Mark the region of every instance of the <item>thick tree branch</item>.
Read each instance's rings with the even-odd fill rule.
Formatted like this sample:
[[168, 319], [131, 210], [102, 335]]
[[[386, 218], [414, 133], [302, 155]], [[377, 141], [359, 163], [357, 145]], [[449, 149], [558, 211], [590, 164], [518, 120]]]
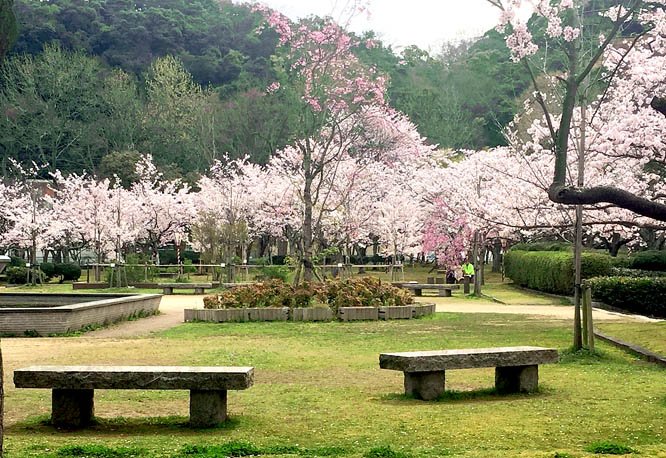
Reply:
[[602, 186], [586, 188], [569, 187], [553, 183], [548, 192], [550, 199], [557, 203], [572, 205], [588, 205], [602, 203], [609, 203], [634, 212], [643, 216], [649, 217], [661, 221], [666, 221], [666, 204], [655, 202], [649, 199], [642, 198], [624, 190], [608, 186]]
[[651, 107], [663, 115], [666, 116], [666, 98], [662, 97], [654, 97], [651, 102]]

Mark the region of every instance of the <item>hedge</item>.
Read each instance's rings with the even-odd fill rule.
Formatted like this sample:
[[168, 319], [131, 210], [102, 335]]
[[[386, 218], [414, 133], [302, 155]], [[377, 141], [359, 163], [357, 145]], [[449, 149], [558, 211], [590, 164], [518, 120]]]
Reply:
[[565, 252], [569, 252], [573, 251], [573, 246], [571, 243], [561, 242], [533, 242], [531, 243], [519, 243], [511, 247], [511, 251], [546, 251]]
[[589, 279], [587, 283], [591, 286], [593, 298], [611, 306], [633, 313], [658, 317], [666, 319], [666, 278], [652, 278], [605, 277]]
[[[505, 256], [504, 260], [505, 266], [505, 275], [513, 280], [513, 282], [521, 286], [549, 293], [568, 295], [573, 294], [574, 286], [574, 255], [570, 252], [546, 251], [528, 251], [510, 250]], [[587, 252], [582, 254], [582, 278], [586, 279], [599, 276], [607, 276], [611, 270], [611, 261], [608, 255]]]
[[630, 263], [629, 267], [633, 269], [637, 269], [655, 271], [666, 271], [666, 251], [647, 250], [649, 251], [640, 251], [633, 254], [629, 259]]

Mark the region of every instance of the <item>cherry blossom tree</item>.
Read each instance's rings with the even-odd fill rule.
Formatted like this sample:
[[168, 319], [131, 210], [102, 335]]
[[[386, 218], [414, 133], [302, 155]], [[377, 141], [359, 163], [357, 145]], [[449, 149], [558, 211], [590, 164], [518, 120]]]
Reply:
[[385, 106], [385, 78], [377, 73], [375, 69], [364, 66], [353, 53], [354, 47], [358, 45], [340, 26], [330, 19], [307, 19], [295, 24], [279, 13], [265, 8], [258, 7], [264, 14], [269, 25], [276, 30], [285, 53], [284, 71], [282, 78], [291, 81], [289, 85], [273, 84], [268, 90], [287, 90], [294, 87], [299, 88], [302, 105], [300, 124], [302, 127], [301, 137], [292, 147], [300, 151], [301, 157], [299, 167], [302, 173], [302, 190], [299, 194], [303, 204], [303, 220], [300, 247], [304, 281], [312, 280], [314, 275], [312, 259], [315, 246], [314, 237], [317, 223], [313, 216], [313, 208], [323, 206], [319, 199], [325, 199], [327, 193], [322, 193], [315, 183], [323, 186], [327, 169], [349, 151], [360, 134], [356, 116], [367, 106]]
[[[567, 182], [567, 170], [576, 108], [581, 105], [580, 97], [589, 83], [590, 78], [599, 77], [609, 88], [609, 92], [623, 88], [624, 84], [614, 84], [614, 79], [626, 71], [633, 72], [635, 76], [624, 79], [635, 91], [634, 103], [624, 104], [623, 117], [616, 117], [616, 122], [606, 125], [614, 127], [624, 123], [622, 130], [609, 132], [617, 140], [622, 133], [629, 133], [632, 140], [642, 124], [652, 122], [666, 113], [662, 83], [648, 73], [652, 69], [664, 72], [658, 66], [664, 45], [664, 8], [666, 4], [663, 0], [649, 1], [632, 0], [600, 12], [592, 11], [592, 2], [579, 0], [531, 1], [536, 14], [548, 23], [546, 33], [550, 47], [558, 46], [566, 57], [564, 74], [558, 77], [562, 94], [557, 104], [559, 115], [553, 113], [547, 100], [548, 96], [537, 78], [537, 68], [548, 68], [542, 63], [531, 61], [539, 56], [539, 47], [534, 41], [528, 24], [521, 19], [517, 13], [521, 1], [487, 0], [502, 10], [499, 29], [508, 31], [507, 44], [511, 50], [515, 61], [521, 62], [532, 77], [535, 100], [543, 111], [550, 145], [555, 157], [553, 178], [548, 189], [549, 198], [558, 203], [587, 205], [605, 202], [666, 222], [666, 206], [661, 198], [654, 200], [636, 193], [634, 189], [623, 189], [612, 185], [584, 186]], [[591, 37], [583, 17], [600, 13], [611, 24], [608, 32], [601, 37]], [[616, 48], [613, 44], [629, 21], [641, 22], [643, 31]], [[606, 92], [593, 105], [593, 113], [605, 111]], [[606, 145], [613, 150], [622, 143], [616, 141]], [[598, 40], [593, 48], [585, 47], [594, 38]], [[645, 146], [661, 143], [658, 136]], [[623, 122], [629, 114], [633, 118], [633, 124]], [[599, 74], [602, 64], [608, 65], [608, 69]], [[625, 146], [632, 143], [626, 138]]]
[[196, 186], [201, 190], [192, 195], [193, 204], [196, 209], [196, 217], [191, 230], [194, 245], [206, 252], [212, 262], [223, 261], [230, 265], [237, 248], [241, 248], [241, 258], [246, 262], [250, 244], [260, 234], [257, 223], [258, 194], [266, 192], [265, 186], [261, 183], [262, 173], [259, 166], [249, 162], [247, 158], [224, 163], [217, 161], [213, 164], [208, 175], [201, 178]]
[[168, 243], [175, 243], [177, 248], [188, 239], [187, 230], [195, 215], [195, 210], [189, 192], [190, 188], [180, 180], [166, 180], [155, 166], [150, 155], [146, 155], [137, 164], [136, 169], [139, 180], [130, 187], [129, 198], [139, 204], [134, 213], [128, 216], [129, 227], [136, 231], [138, 241], [150, 249], [157, 263], [159, 264], [159, 253], [158, 249]]
[[3, 210], [7, 228], [5, 232], [0, 235], [0, 244], [12, 248], [25, 249], [28, 253], [28, 258], [32, 265], [36, 265], [38, 251], [47, 245], [49, 231], [53, 225], [59, 223], [53, 219], [51, 207], [45, 197], [50, 191], [49, 183], [44, 180], [36, 180], [42, 169], [34, 164], [29, 168], [25, 168], [14, 162], [15, 178], [7, 189], [10, 203]]
[[[68, 247], [74, 246], [92, 249], [95, 254], [97, 264], [100, 264], [110, 256], [118, 262], [123, 260], [123, 251], [138, 239], [138, 226], [134, 223], [140, 209], [138, 201], [129, 191], [121, 187], [118, 180], [112, 183], [109, 179], [98, 179], [92, 176], [72, 174], [65, 176], [57, 170], [53, 175], [55, 194], [52, 204], [54, 218], [61, 224], [53, 226], [60, 229], [50, 232], [51, 246], [57, 245], [58, 241], [64, 238]], [[99, 281], [100, 273], [98, 267], [95, 271], [95, 278]]]

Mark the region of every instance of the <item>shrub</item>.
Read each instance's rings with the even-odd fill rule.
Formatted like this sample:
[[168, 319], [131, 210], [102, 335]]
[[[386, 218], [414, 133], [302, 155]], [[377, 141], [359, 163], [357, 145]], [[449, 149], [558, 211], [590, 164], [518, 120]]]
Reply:
[[78, 280], [81, 275], [81, 268], [79, 265], [71, 263], [64, 263], [60, 264], [56, 264], [55, 269], [56, 275], [60, 275], [61, 281], [74, 281]]
[[6, 268], [5, 273], [8, 283], [13, 284], [25, 284], [27, 281], [28, 273], [28, 269], [25, 267], [9, 266], [11, 267]]
[[611, 306], [630, 312], [640, 314], [666, 318], [666, 278], [653, 278], [604, 277], [590, 279], [588, 283], [592, 289], [593, 298]]
[[237, 287], [224, 291], [217, 296], [209, 296], [204, 299], [204, 308], [273, 307], [308, 307], [314, 305], [315, 301], [321, 304], [329, 306], [335, 313], [340, 306], [401, 306], [413, 303], [413, 298], [409, 292], [386, 283], [382, 283], [379, 279], [372, 277], [365, 277], [360, 279], [336, 280], [320, 283], [305, 283], [296, 287], [289, 285], [282, 281], [275, 280], [260, 284]]
[[25, 267], [26, 263], [26, 261], [22, 258], [14, 256], [10, 256], [10, 264], [9, 266], [21, 267]]
[[277, 265], [284, 265], [286, 264], [285, 261], [286, 256], [284, 255], [276, 255], [270, 257], [272, 264]]
[[629, 259], [630, 264], [629, 267], [634, 269], [638, 269], [654, 271], [666, 271], [666, 251], [648, 250], [650, 251], [643, 251], [633, 254]]
[[[572, 252], [550, 251], [530, 251], [510, 250], [504, 257], [506, 276], [512, 279], [514, 283], [524, 287], [555, 294], [572, 294], [574, 289], [574, 257]], [[611, 269], [610, 256], [596, 253], [582, 253], [582, 278], [585, 279], [609, 274]]]
[[[125, 260], [128, 265], [125, 268], [126, 277], [128, 284], [140, 283], [142, 282], [151, 280], [157, 276], [157, 269], [149, 263], [147, 257], [142, 254], [128, 254]], [[141, 264], [149, 264], [146, 266], [141, 266]]]
[[569, 243], [561, 242], [535, 242], [531, 243], [520, 243], [515, 245], [511, 247], [511, 251], [548, 251], [565, 252], [569, 252], [573, 250], [573, 246]]
[[270, 279], [279, 279], [287, 283], [290, 270], [287, 266], [281, 265], [274, 265], [272, 266], [268, 265], [261, 268], [261, 273], [265, 278]]
[[662, 277], [666, 277], [666, 271], [656, 271], [635, 269], [619, 267], [612, 267], [610, 272], [610, 276], [623, 277], [639, 278], [648, 277], [653, 278]]
[[183, 262], [183, 272], [187, 274], [194, 273], [196, 273], [197, 269], [196, 266], [193, 265], [193, 261], [190, 259], [185, 259]]
[[54, 278], [57, 275], [56, 264], [48, 262], [44, 262], [39, 266], [40, 270], [44, 273], [45, 277], [48, 279]]

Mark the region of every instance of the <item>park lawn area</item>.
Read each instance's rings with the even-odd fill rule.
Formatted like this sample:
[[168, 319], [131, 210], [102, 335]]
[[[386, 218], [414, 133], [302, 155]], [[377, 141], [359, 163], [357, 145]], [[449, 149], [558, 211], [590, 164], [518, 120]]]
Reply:
[[482, 288], [483, 294], [487, 295], [505, 304], [510, 305], [572, 305], [567, 298], [553, 295], [542, 294], [538, 292], [522, 288], [510, 283], [487, 283]]
[[[437, 313], [434, 317], [405, 321], [342, 323], [243, 323], [231, 324], [189, 323], [149, 337], [122, 339], [103, 339], [86, 337], [23, 339], [3, 339], [6, 395], [6, 457], [210, 457], [254, 455], [289, 456], [330, 456], [380, 458], [437, 457], [592, 457], [585, 448], [602, 440], [630, 446], [646, 457], [666, 457], [666, 413], [665, 370], [637, 359], [600, 342], [600, 355], [573, 355], [566, 351], [571, 339], [569, 322], [517, 315]], [[229, 421], [219, 428], [200, 430], [187, 428], [188, 394], [183, 391], [98, 391], [95, 413], [102, 419], [96, 427], [80, 431], [58, 431], [44, 423], [50, 411], [50, 391], [14, 389], [10, 381], [13, 368], [37, 364], [251, 365], [256, 368], [255, 385], [246, 391], [229, 391]], [[507, 345], [535, 345], [559, 348], [563, 355], [560, 363], [540, 366], [540, 393], [503, 396], [493, 393], [494, 369], [458, 370], [447, 373], [447, 393], [434, 403], [404, 397], [402, 373], [378, 369], [379, 352], [500, 346]]]
[[604, 322], [596, 323], [595, 327], [604, 334], [617, 338], [625, 342], [631, 343], [640, 346], [660, 355], [666, 357], [666, 321], [642, 323], [612, 323]]

